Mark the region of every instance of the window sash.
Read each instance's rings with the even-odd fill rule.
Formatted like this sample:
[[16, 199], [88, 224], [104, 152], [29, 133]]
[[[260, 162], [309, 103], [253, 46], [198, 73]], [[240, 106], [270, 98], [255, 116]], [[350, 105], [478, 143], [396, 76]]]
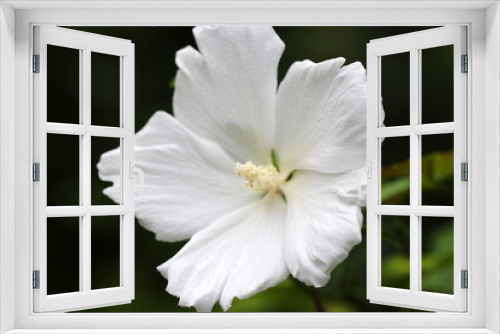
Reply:
[[[129, 177], [129, 162], [134, 162], [134, 47], [131, 41], [55, 27], [39, 26], [34, 29], [34, 54], [40, 54], [40, 73], [34, 74], [34, 162], [40, 162], [40, 181], [33, 184], [34, 198], [34, 257], [33, 270], [40, 270], [40, 289], [34, 289], [34, 311], [38, 312], [78, 310], [112, 305], [130, 302], [134, 295], [134, 180]], [[47, 123], [47, 45], [52, 45], [80, 50], [80, 124]], [[79, 240], [80, 253], [79, 257], [80, 277], [80, 291], [70, 293], [47, 295], [47, 217], [80, 217]], [[47, 134], [79, 135], [80, 139], [79, 151], [80, 157], [80, 206], [47, 206], [47, 158]], [[91, 126], [90, 92], [91, 52], [104, 53], [120, 57], [120, 127]], [[120, 286], [106, 289], [91, 290], [91, 216], [120, 215]], [[121, 205], [91, 206], [91, 136], [120, 138], [121, 146], [121, 184], [122, 194]]]
[[[467, 161], [466, 115], [467, 103], [467, 76], [460, 71], [461, 54], [467, 54], [465, 39], [466, 27], [452, 26], [453, 27], [438, 28], [371, 41], [367, 46], [368, 75], [367, 160], [372, 166], [371, 177], [368, 181], [367, 196], [367, 296], [371, 302], [395, 306], [435, 311], [456, 311], [465, 312], [467, 308], [467, 290], [461, 288], [461, 279], [460, 270], [467, 270], [467, 183], [460, 181], [460, 164]], [[454, 44], [454, 123], [420, 124], [421, 105], [420, 72], [420, 50]], [[454, 217], [454, 295], [449, 295], [420, 291], [421, 281], [421, 216], [437, 216]], [[454, 133], [454, 207], [424, 206], [420, 205], [421, 173], [421, 134]], [[410, 215], [410, 290], [405, 290], [381, 286], [381, 215]], [[380, 109], [381, 81], [381, 56], [410, 52], [410, 122], [409, 126], [383, 127], [383, 117]], [[381, 137], [410, 136], [410, 205], [380, 205], [381, 183]]]

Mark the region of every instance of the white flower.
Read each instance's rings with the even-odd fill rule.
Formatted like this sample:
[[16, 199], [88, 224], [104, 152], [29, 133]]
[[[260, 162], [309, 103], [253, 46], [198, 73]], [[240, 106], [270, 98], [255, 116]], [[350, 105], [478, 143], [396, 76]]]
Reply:
[[[364, 204], [364, 196], [358, 196], [356, 189], [356, 170], [365, 164], [366, 74], [360, 62], [343, 67], [344, 58], [336, 58], [316, 64], [308, 60], [294, 63], [277, 90], [277, 66], [285, 46], [271, 27], [198, 27], [193, 30], [199, 51], [189, 46], [177, 52], [176, 61], [178, 68], [173, 106], [175, 118], [164, 112], [156, 112], [136, 137], [136, 162], [146, 175], [143, 195], [136, 197], [136, 215], [143, 226], [156, 234], [158, 240], [171, 242], [192, 238], [178, 254], [157, 268], [168, 281], [167, 291], [180, 298], [180, 306], [194, 306], [199, 311], [210, 311], [218, 300], [226, 311], [234, 298], [244, 299], [281, 282], [290, 274], [307, 285], [321, 287], [328, 282], [332, 270], [347, 257], [350, 250], [361, 241], [362, 214], [359, 207]], [[115, 183], [104, 192], [115, 200], [119, 200], [119, 150], [104, 153], [98, 166], [101, 178]], [[278, 168], [273, 166], [273, 155]]]

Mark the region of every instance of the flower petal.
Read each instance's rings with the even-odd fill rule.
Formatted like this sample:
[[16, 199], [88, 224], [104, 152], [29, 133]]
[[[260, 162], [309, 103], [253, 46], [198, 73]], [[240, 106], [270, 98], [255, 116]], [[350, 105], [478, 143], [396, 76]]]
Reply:
[[310, 61], [297, 62], [292, 65], [278, 90], [276, 118], [275, 149], [278, 156], [280, 168], [287, 173], [294, 169], [310, 169], [328, 173], [336, 173], [351, 169], [359, 168], [364, 164], [366, 157], [366, 78], [365, 70], [360, 63], [354, 63], [341, 68], [345, 60], [341, 58], [337, 58], [316, 64]]
[[[331, 174], [330, 178], [334, 177], [336, 179], [330, 179], [330, 184], [334, 183], [332, 186], [332, 192], [338, 196], [356, 205], [361, 207], [366, 206], [366, 197], [367, 177], [367, 173], [360, 173], [358, 176], [359, 170], [350, 170], [345, 172], [336, 174]], [[359, 193], [358, 188], [358, 182], [360, 183], [360, 187], [361, 193]]]
[[203, 137], [216, 142], [227, 152], [234, 162], [243, 162], [251, 161], [257, 164], [269, 164], [271, 160], [271, 152], [274, 133], [276, 88], [277, 84], [277, 69], [279, 60], [284, 49], [283, 43], [271, 27], [196, 27], [193, 31], [200, 53], [189, 46], [177, 52], [176, 61], [179, 68], [176, 78], [176, 85], [173, 99], [175, 116], [186, 126]]
[[331, 271], [348, 256], [350, 250], [361, 241], [362, 214], [360, 208], [349, 199], [339, 195], [334, 190], [343, 189], [351, 176], [344, 174], [331, 175], [310, 171], [297, 171], [284, 189], [287, 200], [287, 215], [285, 227], [285, 260], [292, 275], [306, 284], [317, 287], [323, 286], [329, 281]]
[[[235, 165], [227, 155], [219, 146], [200, 137], [190, 131], [170, 115], [164, 112], [156, 112], [146, 125], [136, 136], [135, 157], [136, 163], [145, 173], [144, 189], [142, 194], [136, 197], [136, 216], [145, 228], [155, 233], [158, 240], [167, 241], [175, 241], [187, 239], [225, 214], [259, 199], [259, 195], [246, 188], [244, 180], [236, 176]], [[120, 199], [120, 151], [116, 149], [103, 154], [97, 166], [101, 179], [114, 182], [113, 186], [104, 190], [104, 193], [116, 201]]]
[[199, 311], [206, 312], [210, 311], [218, 299], [224, 310], [230, 309], [233, 298], [244, 299], [275, 285], [284, 280], [289, 274], [283, 258], [283, 233], [286, 207], [281, 197], [268, 196], [262, 200], [249, 205], [225, 216], [204, 230], [194, 235], [178, 254], [157, 268], [168, 281], [167, 291], [171, 294], [180, 297], [179, 306], [194, 306]]

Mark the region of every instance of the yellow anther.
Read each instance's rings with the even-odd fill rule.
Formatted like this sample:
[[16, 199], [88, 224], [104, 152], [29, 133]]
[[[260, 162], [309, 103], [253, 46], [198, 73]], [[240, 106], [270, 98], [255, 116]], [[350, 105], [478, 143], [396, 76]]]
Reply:
[[251, 162], [247, 162], [244, 164], [236, 163], [236, 172], [238, 176], [243, 176], [246, 180], [246, 186], [257, 192], [266, 192], [272, 195], [276, 194], [279, 190], [279, 186], [282, 181], [279, 173], [273, 165], [259, 165], [257, 166]]

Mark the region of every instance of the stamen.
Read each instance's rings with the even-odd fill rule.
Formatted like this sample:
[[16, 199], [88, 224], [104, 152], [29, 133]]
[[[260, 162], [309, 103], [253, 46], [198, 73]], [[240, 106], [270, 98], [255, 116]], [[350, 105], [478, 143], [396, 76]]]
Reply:
[[254, 191], [259, 192], [267, 192], [272, 195], [276, 194], [279, 190], [279, 185], [282, 181], [279, 173], [273, 165], [259, 165], [257, 166], [251, 162], [247, 162], [244, 164], [236, 163], [236, 171], [238, 176], [243, 176], [247, 180], [245, 184]]

